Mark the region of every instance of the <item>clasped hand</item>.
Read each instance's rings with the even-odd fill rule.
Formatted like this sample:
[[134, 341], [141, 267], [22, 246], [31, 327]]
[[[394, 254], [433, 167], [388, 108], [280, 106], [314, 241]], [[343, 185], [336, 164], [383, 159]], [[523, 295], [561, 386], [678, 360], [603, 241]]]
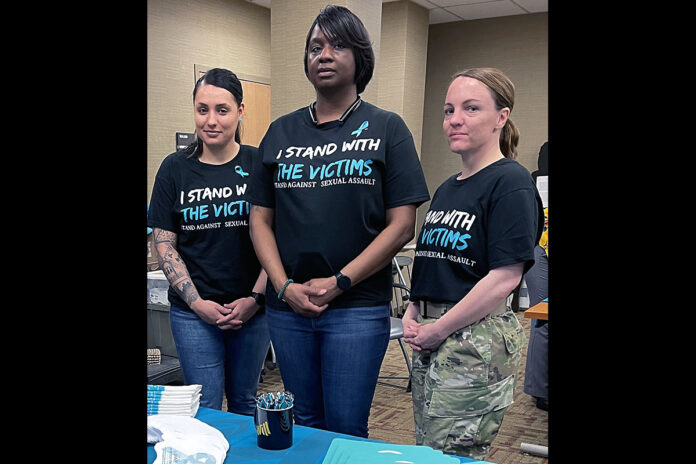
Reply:
[[259, 308], [254, 299], [251, 296], [238, 299], [232, 302], [221, 305], [211, 300], [204, 300], [199, 298], [190, 305], [192, 310], [207, 323], [211, 325], [216, 325], [223, 330], [236, 330], [241, 328], [242, 324], [250, 319], [256, 312]]
[[419, 312], [418, 308], [414, 302], [410, 302], [402, 319], [404, 334], [403, 340], [414, 350], [429, 353], [438, 349], [447, 336], [443, 337], [435, 323], [425, 324], [418, 323], [416, 319]]
[[324, 278], [315, 278], [303, 283], [293, 283], [288, 286], [284, 293], [283, 298], [291, 307], [295, 312], [305, 317], [317, 317], [327, 308], [329, 303], [337, 296], [341, 294], [342, 290], [337, 287], [336, 278], [332, 276]]
[[241, 328], [242, 324], [246, 322], [254, 316], [260, 307], [256, 303], [255, 299], [250, 296], [246, 297], [240, 298], [231, 303], [227, 303], [223, 306], [231, 311], [228, 315], [224, 316], [217, 321], [218, 327], [224, 330], [232, 329], [235, 330]]

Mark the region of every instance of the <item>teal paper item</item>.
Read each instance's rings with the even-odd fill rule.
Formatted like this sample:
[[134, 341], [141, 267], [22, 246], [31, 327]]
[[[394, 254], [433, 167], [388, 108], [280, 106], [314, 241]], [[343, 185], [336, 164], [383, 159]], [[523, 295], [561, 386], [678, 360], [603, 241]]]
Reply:
[[[450, 456], [426, 446], [406, 445], [376, 442], [358, 441], [336, 438], [332, 442], [323, 461], [323, 464], [351, 464], [363, 462], [373, 464], [458, 464], [463, 461], [458, 457]], [[464, 462], [483, 463], [484, 461], [473, 460]]]

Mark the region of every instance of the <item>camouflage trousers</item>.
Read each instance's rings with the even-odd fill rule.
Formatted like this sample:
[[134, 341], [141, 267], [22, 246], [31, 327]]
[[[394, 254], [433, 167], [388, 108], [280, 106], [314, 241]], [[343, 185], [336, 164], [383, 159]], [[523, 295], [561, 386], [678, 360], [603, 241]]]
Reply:
[[[526, 337], [523, 328], [512, 311], [508, 310], [502, 314], [485, 318], [450, 335], [435, 352], [427, 353], [413, 351], [412, 388], [416, 444], [429, 446], [447, 453], [484, 461], [499, 430], [506, 408], [512, 404], [517, 374]], [[417, 321], [423, 324], [433, 323], [436, 319], [419, 316]]]

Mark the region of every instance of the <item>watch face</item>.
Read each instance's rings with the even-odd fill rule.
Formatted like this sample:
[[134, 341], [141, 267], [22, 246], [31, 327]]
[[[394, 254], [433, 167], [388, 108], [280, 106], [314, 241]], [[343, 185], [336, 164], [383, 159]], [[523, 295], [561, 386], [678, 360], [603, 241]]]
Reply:
[[263, 293], [253, 293], [252, 295], [255, 301], [258, 306], [264, 306], [265, 302], [265, 297]]
[[337, 285], [341, 290], [345, 291], [349, 289], [350, 287], [350, 279], [346, 276], [341, 274], [341, 275], [337, 277]]

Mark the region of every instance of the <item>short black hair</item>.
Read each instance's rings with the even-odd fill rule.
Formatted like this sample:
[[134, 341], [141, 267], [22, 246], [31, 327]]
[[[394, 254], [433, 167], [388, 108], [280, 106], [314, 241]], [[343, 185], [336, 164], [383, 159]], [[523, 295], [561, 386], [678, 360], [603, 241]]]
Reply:
[[374, 54], [368, 32], [360, 19], [346, 7], [329, 5], [321, 10], [312, 24], [307, 35], [304, 56], [304, 66], [305, 74], [309, 78], [307, 59], [309, 41], [314, 27], [318, 25], [322, 32], [330, 39], [339, 39], [345, 44], [351, 47], [354, 53], [356, 70], [354, 80], [358, 94], [362, 93], [373, 76], [375, 60]]

